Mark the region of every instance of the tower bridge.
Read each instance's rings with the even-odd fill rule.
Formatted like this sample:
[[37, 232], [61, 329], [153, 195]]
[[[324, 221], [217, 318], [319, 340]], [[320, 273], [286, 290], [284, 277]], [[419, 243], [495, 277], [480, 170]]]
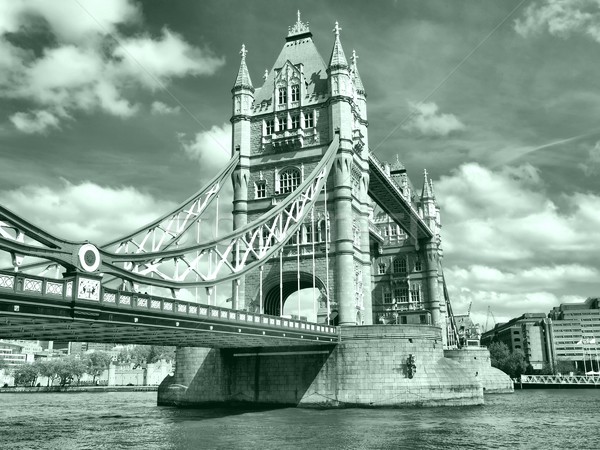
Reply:
[[[486, 349], [469, 350], [469, 357], [460, 352], [443, 275], [440, 213], [432, 183], [425, 174], [418, 194], [400, 161], [382, 164], [369, 148], [366, 92], [359, 73], [355, 51], [348, 63], [340, 38], [340, 27], [335, 23], [332, 53], [326, 65], [316, 48], [308, 25], [298, 15], [271, 70], [266, 72], [262, 86], [254, 87], [247, 65], [252, 59], [242, 45], [240, 66], [232, 91], [232, 153], [230, 162], [206, 186], [167, 214], [131, 233], [101, 245], [56, 237], [0, 206], [0, 250], [10, 255], [13, 266], [0, 273], [0, 338], [82, 340], [178, 345], [176, 373], [159, 388], [159, 403], [189, 405], [217, 402], [240, 402], [330, 406], [420, 404], [481, 404], [484, 377], [488, 389], [513, 390], [509, 379], [485, 364]], [[219, 230], [219, 194], [230, 177], [233, 184], [233, 230]], [[286, 301], [309, 288], [310, 320], [303, 320], [300, 302], [294, 318], [286, 310]], [[216, 306], [226, 298], [232, 308]]]

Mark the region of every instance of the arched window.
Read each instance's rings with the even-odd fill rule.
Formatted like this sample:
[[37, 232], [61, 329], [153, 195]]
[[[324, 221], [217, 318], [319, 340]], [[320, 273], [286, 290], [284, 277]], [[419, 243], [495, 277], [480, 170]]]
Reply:
[[279, 192], [283, 194], [293, 192], [299, 185], [301, 181], [301, 175], [299, 170], [294, 168], [288, 168], [279, 173]]
[[405, 273], [407, 272], [407, 268], [406, 259], [405, 257], [398, 257], [393, 260], [393, 272], [396, 273]]

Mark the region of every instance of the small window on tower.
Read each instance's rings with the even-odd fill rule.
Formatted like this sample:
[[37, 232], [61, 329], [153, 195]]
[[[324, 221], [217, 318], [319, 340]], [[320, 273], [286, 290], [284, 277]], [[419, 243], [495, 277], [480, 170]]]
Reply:
[[380, 275], [384, 275], [386, 272], [386, 265], [384, 263], [380, 263], [378, 266], [378, 274]]
[[258, 199], [266, 198], [266, 182], [263, 180], [255, 182], [255, 197]]
[[391, 304], [392, 302], [392, 293], [390, 292], [384, 292], [383, 297], [383, 302], [386, 304]]
[[291, 128], [294, 129], [298, 129], [300, 125], [300, 116], [298, 115], [295, 115], [291, 116]]
[[291, 100], [292, 102], [296, 102], [299, 101], [300, 95], [300, 90], [299, 85], [292, 85], [291, 88]]
[[312, 112], [308, 112], [310, 113], [305, 113], [304, 118], [304, 128], [310, 128], [314, 127], [314, 121], [313, 117]]
[[287, 103], [287, 89], [286, 87], [282, 87], [278, 89], [278, 102], [279, 104], [283, 104]]
[[266, 123], [266, 135], [270, 135], [274, 133], [275, 129], [275, 124], [274, 120], [267, 120]]
[[394, 259], [393, 264], [393, 272], [396, 273], [406, 273], [407, 269], [406, 264], [406, 259], [403, 257], [399, 257]]
[[415, 271], [421, 271], [422, 269], [422, 264], [420, 259], [416, 259], [415, 262], [415, 267], [414, 265]]

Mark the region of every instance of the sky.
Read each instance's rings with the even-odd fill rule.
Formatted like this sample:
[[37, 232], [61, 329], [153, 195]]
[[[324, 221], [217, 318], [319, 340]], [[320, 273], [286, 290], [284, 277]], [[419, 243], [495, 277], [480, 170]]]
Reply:
[[600, 0], [377, 1], [277, 1], [206, 0], [201, 2], [113, 0], [0, 0], [0, 204], [58, 236], [101, 244], [154, 219], [200, 189], [229, 159], [231, 91], [240, 62], [239, 49], [246, 44], [248, 69], [255, 86], [260, 86], [265, 69], [271, 69], [299, 9], [325, 62], [333, 46], [333, 25], [339, 21], [343, 48], [348, 56], [354, 48], [367, 97], [370, 148], [380, 159], [395, 160], [397, 154], [418, 187], [425, 167], [433, 181], [441, 209], [444, 271], [455, 313], [465, 313], [470, 304], [473, 319], [489, 326], [527, 312], [546, 312], [560, 303], [600, 296], [600, 87], [596, 63], [600, 58]]

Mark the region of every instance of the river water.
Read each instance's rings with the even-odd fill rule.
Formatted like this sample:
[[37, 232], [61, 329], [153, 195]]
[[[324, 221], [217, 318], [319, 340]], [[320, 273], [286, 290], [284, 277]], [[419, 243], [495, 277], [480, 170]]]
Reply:
[[264, 411], [244, 412], [221, 409], [182, 409], [156, 406], [156, 392], [141, 392], [0, 394], [0, 449], [286, 449], [435, 449], [468, 448], [485, 449], [508, 448], [539, 449], [600, 449], [599, 423], [600, 390], [525, 390], [503, 395], [486, 395], [484, 406], [431, 408], [319, 410], [292, 408]]

